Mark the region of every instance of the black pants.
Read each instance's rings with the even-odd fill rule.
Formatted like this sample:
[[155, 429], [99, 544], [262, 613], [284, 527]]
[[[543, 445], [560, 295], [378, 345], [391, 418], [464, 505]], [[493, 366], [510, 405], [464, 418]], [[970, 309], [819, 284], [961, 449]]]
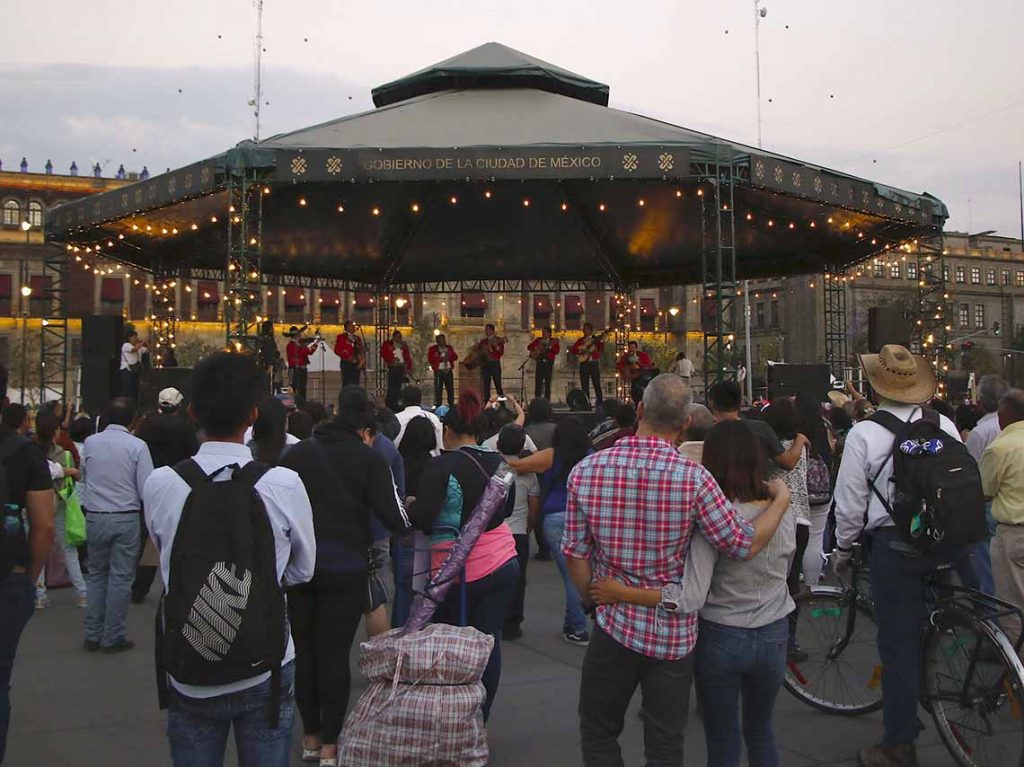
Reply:
[[404, 365], [396, 365], [388, 367], [387, 376], [386, 404], [388, 408], [394, 412], [399, 410], [400, 391], [404, 384], [406, 379], [406, 369]]
[[304, 400], [306, 400], [308, 372], [306, 367], [292, 367], [290, 370], [290, 385], [294, 394], [298, 395]]
[[603, 394], [601, 389], [600, 368], [600, 362], [593, 359], [580, 363], [579, 368], [581, 389], [590, 398], [590, 385], [593, 384], [594, 394], [593, 403], [595, 407], [601, 405], [603, 401]]
[[483, 399], [485, 403], [489, 400], [492, 381], [498, 396], [504, 396], [502, 381], [502, 369], [500, 360], [488, 360], [483, 363], [481, 370], [482, 379]]
[[517, 589], [509, 606], [509, 610], [505, 622], [505, 630], [518, 627], [524, 620], [524, 609], [526, 582], [526, 576], [530, 550], [529, 539], [529, 534], [514, 534], [517, 559], [519, 563], [519, 577]]
[[361, 372], [355, 362], [347, 360], [342, 360], [340, 364], [342, 387], [353, 385], [358, 386], [360, 383], [360, 374]]
[[[135, 577], [131, 589], [131, 600], [135, 603], [140, 603], [145, 599], [149, 592], [155, 579], [157, 566], [142, 566], [141, 561], [148, 536], [144, 534], [141, 536]], [[139, 511], [141, 530], [146, 530], [144, 513]]]
[[350, 650], [367, 605], [367, 573], [362, 572], [342, 575], [332, 574], [330, 585], [304, 584], [288, 590], [288, 610], [296, 653], [295, 698], [303, 723], [304, 734], [320, 736], [325, 744], [335, 743], [341, 730], [349, 700], [351, 684]]
[[535, 397], [544, 397], [550, 401], [554, 362], [546, 359], [541, 359], [536, 362], [535, 377]]
[[[796, 524], [796, 548], [787, 579], [787, 584], [790, 595], [795, 597], [800, 589], [800, 576], [802, 569], [803, 557], [808, 545], [810, 528], [806, 525]], [[799, 602], [796, 607], [788, 616], [790, 632], [789, 642], [791, 646], [796, 646], [796, 628], [799, 617]]]
[[454, 407], [454, 377], [453, 372], [450, 368], [449, 370], [438, 370], [434, 372], [434, 401], [435, 407], [439, 407], [442, 403], [442, 391], [447, 391], [447, 398], [449, 407]]
[[691, 685], [693, 676], [693, 652], [679, 660], [658, 660], [629, 650], [595, 626], [582, 668], [579, 710], [583, 763], [586, 767], [620, 767], [624, 764], [618, 741], [624, 722], [624, 716], [637, 686], [641, 687], [645, 762], [660, 767], [683, 765], [684, 732], [687, 720]]
[[129, 399], [131, 402], [136, 403], [138, 398], [138, 391], [140, 372], [127, 369], [120, 369], [120, 389], [119, 396]]

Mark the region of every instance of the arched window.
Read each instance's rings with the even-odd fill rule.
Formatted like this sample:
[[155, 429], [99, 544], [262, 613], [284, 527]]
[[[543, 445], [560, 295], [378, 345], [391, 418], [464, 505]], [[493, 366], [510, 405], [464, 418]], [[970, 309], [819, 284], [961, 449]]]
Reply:
[[41, 227], [43, 223], [43, 206], [39, 201], [33, 200], [28, 203], [27, 212], [27, 219], [33, 227]]
[[2, 214], [2, 225], [6, 227], [16, 227], [20, 225], [21, 221], [21, 208], [19, 204], [16, 200], [8, 200], [3, 203]]

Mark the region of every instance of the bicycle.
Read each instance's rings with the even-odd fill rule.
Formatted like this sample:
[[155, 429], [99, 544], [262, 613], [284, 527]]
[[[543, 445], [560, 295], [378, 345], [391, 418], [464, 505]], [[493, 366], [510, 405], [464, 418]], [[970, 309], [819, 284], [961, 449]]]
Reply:
[[[927, 618], [922, 637], [921, 705], [931, 714], [944, 745], [961, 766], [968, 767], [1024, 765], [1024, 669], [1019, 658], [1024, 632], [1012, 643], [999, 625], [999, 619], [1014, 616], [1021, 621], [1021, 609], [972, 589], [948, 583], [949, 564], [925, 577]], [[815, 586], [797, 596], [796, 639], [807, 658], [787, 663], [784, 687], [799, 700], [819, 710], [838, 715], [862, 715], [882, 708], [881, 665], [877, 650], [877, 628], [861, 550], [858, 546], [851, 561], [850, 576], [838, 586]]]

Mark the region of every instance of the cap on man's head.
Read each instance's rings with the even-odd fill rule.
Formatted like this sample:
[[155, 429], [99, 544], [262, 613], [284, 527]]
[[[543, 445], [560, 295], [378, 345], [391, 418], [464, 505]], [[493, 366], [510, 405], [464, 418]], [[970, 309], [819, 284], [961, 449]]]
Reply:
[[159, 392], [158, 399], [158, 405], [161, 410], [172, 410], [176, 408], [180, 405], [184, 398], [181, 392], [177, 389], [173, 387], [167, 387]]

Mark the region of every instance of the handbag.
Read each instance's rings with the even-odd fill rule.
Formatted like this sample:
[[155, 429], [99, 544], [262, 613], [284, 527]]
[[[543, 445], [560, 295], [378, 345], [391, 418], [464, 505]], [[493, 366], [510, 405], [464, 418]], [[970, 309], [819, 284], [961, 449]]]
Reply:
[[[77, 547], [86, 542], [86, 522], [76, 490], [73, 478], [65, 477], [63, 486], [58, 492], [65, 505], [65, 540], [68, 546]], [[73, 460], [70, 451], [64, 451], [65, 467], [71, 468]]]

